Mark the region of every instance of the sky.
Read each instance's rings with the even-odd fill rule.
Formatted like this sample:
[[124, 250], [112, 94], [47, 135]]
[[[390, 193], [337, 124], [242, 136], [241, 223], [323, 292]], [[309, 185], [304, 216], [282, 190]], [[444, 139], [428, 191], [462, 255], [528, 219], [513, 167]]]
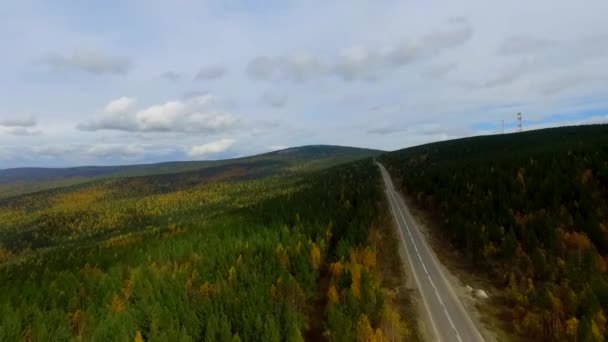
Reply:
[[19, 0], [0, 3], [0, 37], [3, 47], [0, 59], [0, 168], [35, 166], [109, 165], [230, 158], [308, 144], [332, 144], [392, 150], [434, 141], [492, 133], [516, 131], [516, 113], [523, 112], [525, 129], [608, 122], [608, 2], [604, 0], [423, 1], [393, 0], [279, 1], [211, 0], [53, 1]]

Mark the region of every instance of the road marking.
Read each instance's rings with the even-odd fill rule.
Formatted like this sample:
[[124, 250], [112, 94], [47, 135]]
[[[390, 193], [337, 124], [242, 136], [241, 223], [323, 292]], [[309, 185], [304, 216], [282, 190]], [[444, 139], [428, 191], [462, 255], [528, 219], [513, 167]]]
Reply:
[[[431, 260], [431, 262], [436, 268], [440, 276], [447, 288], [462, 317], [466, 320], [472, 333], [477, 336], [478, 341], [484, 341], [483, 337], [473, 322], [471, 318], [458, 298], [452, 287], [448, 285], [449, 282], [441, 269], [441, 267], [432, 250], [426, 243], [425, 239], [422, 235], [418, 230], [414, 230], [414, 234], [420, 239], [423, 249], [425, 249]], [[402, 199], [399, 195], [397, 191], [393, 189], [394, 193], [397, 200], [405, 212], [409, 214], [408, 209]], [[409, 225], [407, 225], [407, 220], [404, 220], [406, 224], [409, 229]]]
[[[436, 287], [430, 276], [428, 276], [430, 283], [434, 290], [436, 296], [439, 302], [442, 306], [445, 314], [451, 327], [454, 331], [457, 339], [459, 342], [463, 342], [455, 326], [451, 317], [448, 312], [442, 299], [438, 292]], [[402, 219], [405, 224], [407, 232], [409, 236], [411, 242], [415, 249], [421, 264], [426, 271], [426, 267], [417, 248], [409, 227], [402, 212], [400, 207], [398, 205], [397, 208]], [[395, 202], [397, 202], [394, 193], [393, 189], [390, 194]]]
[[[441, 335], [440, 335], [435, 322], [431, 313], [430, 308], [425, 296], [422, 293], [422, 287], [419, 280], [414, 267], [412, 259], [408, 254], [407, 249], [407, 244], [403, 235], [401, 225], [397, 219], [397, 216], [395, 215], [393, 201], [389, 193], [390, 190], [387, 185], [386, 193], [390, 208], [393, 213], [393, 217], [396, 223], [398, 228], [399, 234], [402, 240], [404, 248], [406, 249], [406, 255], [412, 272], [414, 276], [414, 279], [421, 293], [421, 296], [423, 300], [423, 303], [427, 311], [432, 327], [434, 334], [437, 339], [437, 341], [441, 341]], [[386, 184], [386, 178], [385, 181]]]
[[[398, 226], [401, 237], [407, 252], [407, 244], [405, 243], [405, 239], [402, 232], [402, 227], [399, 221], [396, 217], [393, 203], [394, 201], [396, 205], [402, 220], [406, 227], [407, 232], [419, 260], [428, 278], [429, 282], [434, 290], [437, 299], [441, 305], [451, 327], [455, 334], [458, 341], [462, 342], [460, 335], [455, 326], [435, 285], [430, 276], [416, 244], [414, 240], [409, 226], [399, 205], [401, 204], [396, 198], [394, 187], [389, 175], [379, 163], [382, 176], [387, 189], [385, 191], [389, 200], [390, 207]], [[425, 297], [423, 294], [423, 300], [426, 308], [429, 314], [433, 328], [438, 339], [440, 338], [437, 328]], [[411, 258], [408, 258], [412, 270], [414, 274], [414, 277], [421, 291], [423, 291], [413, 266]]]
[[[404, 212], [409, 215], [408, 209], [395, 189], [390, 176], [382, 164], [375, 162], [379, 167], [384, 182], [386, 186], [386, 191], [394, 218], [397, 223], [402, 241], [406, 250], [406, 254], [410, 254], [402, 230], [402, 226], [398, 219], [393, 206], [396, 205], [417, 255], [433, 289], [435, 290], [437, 298], [443, 307], [452, 329], [456, 335], [459, 341], [462, 341], [442, 299], [439, 295], [436, 287], [431, 278], [421, 257], [418, 247], [413, 238], [412, 231], [403, 213]], [[468, 314], [449, 283], [433, 253], [431, 248], [429, 247], [419, 231], [415, 229], [414, 233], [422, 245], [421, 247], [429, 257], [431, 263], [436, 269], [440, 277], [440, 282], [448, 289], [447, 296], [453, 300], [460, 315], [464, 318], [471, 333], [476, 336], [478, 341], [484, 341], [484, 339]], [[413, 266], [413, 262], [412, 258], [408, 258], [412, 270], [418, 287], [422, 290], [416, 273]], [[424, 302], [435, 331], [437, 334], [437, 329], [430, 313], [429, 307], [424, 296], [423, 297]]]

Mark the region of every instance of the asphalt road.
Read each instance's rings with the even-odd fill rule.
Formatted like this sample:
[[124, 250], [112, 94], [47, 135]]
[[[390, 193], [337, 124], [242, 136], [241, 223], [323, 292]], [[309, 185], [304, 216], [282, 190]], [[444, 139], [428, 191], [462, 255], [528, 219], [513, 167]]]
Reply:
[[431, 327], [429, 337], [434, 341], [453, 341], [466, 342], [485, 341], [474, 324], [443, 273], [436, 257], [423, 236], [420, 232], [397, 191], [395, 190], [389, 174], [382, 164], [378, 163], [386, 188], [386, 194], [389, 201], [391, 210], [398, 227], [399, 235], [409, 261], [410, 271], [407, 276], [413, 276], [421, 294]]

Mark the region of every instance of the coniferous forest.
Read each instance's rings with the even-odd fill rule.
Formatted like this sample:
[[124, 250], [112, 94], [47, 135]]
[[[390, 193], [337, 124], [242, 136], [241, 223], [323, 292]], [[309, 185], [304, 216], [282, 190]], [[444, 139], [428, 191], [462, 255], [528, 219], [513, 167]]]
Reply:
[[[287, 163], [266, 159], [210, 166], [203, 169], [98, 178], [44, 191], [11, 196], [0, 200], [0, 340], [14, 341], [83, 340], [253, 341], [312, 340], [351, 341], [419, 339], [415, 321], [405, 316], [393, 290], [403, 281], [386, 281], [386, 265], [397, 256], [397, 244], [388, 244], [391, 222], [379, 174], [367, 151], [361, 159], [293, 158]], [[415, 147], [378, 156], [405, 195], [437, 219], [437, 228], [477, 272], [494, 283], [501, 293], [492, 297], [494, 306], [506, 308], [503, 321], [525, 340], [602, 341], [607, 337], [608, 283], [608, 126], [595, 125], [454, 140]], [[402, 268], [398, 261], [390, 272]]]
[[504, 301], [509, 309], [506, 318], [516, 332], [527, 340], [568, 341], [602, 341], [607, 337], [608, 293], [607, 259], [608, 255], [608, 125], [568, 127], [513, 134], [470, 138], [430, 144], [394, 152], [379, 157], [395, 179], [395, 184], [416, 203], [430, 212], [440, 221], [439, 228], [473, 265], [489, 279], [495, 279], [498, 287], [504, 291]]
[[296, 173], [270, 171], [265, 163], [244, 171], [242, 165], [197, 173], [183, 173], [102, 179], [82, 184], [3, 199], [0, 206], [0, 341], [51, 341], [74, 340], [99, 341], [294, 341], [323, 339], [335, 341], [373, 340], [415, 338], [414, 330], [399, 314], [382, 282], [377, 261], [377, 251], [382, 238], [377, 228], [379, 215], [386, 214], [386, 205], [377, 169], [370, 159], [344, 165], [326, 168], [301, 165]]

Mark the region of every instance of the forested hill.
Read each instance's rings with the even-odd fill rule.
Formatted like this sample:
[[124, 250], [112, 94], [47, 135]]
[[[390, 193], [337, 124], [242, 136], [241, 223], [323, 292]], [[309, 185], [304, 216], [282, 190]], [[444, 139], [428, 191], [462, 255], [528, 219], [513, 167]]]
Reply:
[[0, 199], [16, 195], [88, 182], [95, 179], [170, 174], [199, 171], [210, 168], [227, 167], [233, 167], [237, 165], [274, 165], [274, 172], [299, 169], [317, 169], [378, 155], [382, 151], [349, 147], [325, 145], [311, 145], [280, 150], [253, 156], [224, 160], [171, 162], [152, 164], [114, 166], [91, 166], [60, 168], [17, 168], [0, 170]]
[[529, 338], [547, 340], [600, 341], [607, 337], [608, 283], [606, 260], [608, 254], [608, 125], [595, 125], [549, 129], [513, 134], [469, 138], [430, 144], [393, 152], [380, 157], [396, 180], [396, 185], [416, 202], [441, 218], [443, 228], [453, 244], [479, 268], [498, 281], [498, 286], [505, 290], [506, 300], [511, 308], [508, 316], [517, 332]]
[[[389, 225], [383, 224], [387, 211], [377, 170], [371, 158], [319, 170], [318, 157], [314, 163], [291, 163], [295, 171], [277, 172], [276, 161], [261, 161], [221, 166], [181, 173], [104, 179], [59, 189], [0, 200], [0, 341], [301, 341], [416, 340], [416, 321], [400, 313], [409, 301], [407, 291], [392, 292], [402, 281], [394, 273], [387, 273], [397, 251]], [[298, 151], [288, 150], [279, 153], [293, 157]], [[335, 163], [327, 159], [322, 165]]]

